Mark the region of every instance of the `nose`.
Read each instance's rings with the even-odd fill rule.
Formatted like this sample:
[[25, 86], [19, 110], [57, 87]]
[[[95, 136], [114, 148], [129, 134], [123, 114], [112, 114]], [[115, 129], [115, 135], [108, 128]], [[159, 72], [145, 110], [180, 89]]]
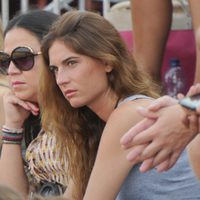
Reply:
[[11, 75], [16, 74], [21, 72], [15, 65], [13, 62], [14, 61], [10, 61], [7, 73], [9, 74], [7, 75]]
[[68, 72], [67, 74], [65, 70], [62, 70], [61, 66], [57, 72], [56, 77], [56, 81], [59, 86], [66, 84], [68, 84], [70, 82], [70, 78]]

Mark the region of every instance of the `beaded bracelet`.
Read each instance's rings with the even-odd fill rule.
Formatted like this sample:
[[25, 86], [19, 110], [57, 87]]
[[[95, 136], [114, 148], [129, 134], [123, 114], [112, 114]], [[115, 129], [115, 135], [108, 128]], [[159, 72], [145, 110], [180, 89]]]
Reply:
[[7, 127], [4, 125], [2, 128], [2, 140], [4, 144], [21, 144], [21, 143], [23, 139], [23, 133], [24, 129], [23, 128], [17, 129], [15, 129]]

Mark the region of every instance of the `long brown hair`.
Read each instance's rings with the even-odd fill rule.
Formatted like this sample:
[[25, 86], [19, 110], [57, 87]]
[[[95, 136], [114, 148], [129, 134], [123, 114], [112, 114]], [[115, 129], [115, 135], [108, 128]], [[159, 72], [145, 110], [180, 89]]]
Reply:
[[[148, 78], [139, 71], [130, 53], [127, 49], [117, 30], [106, 20], [97, 14], [89, 12], [71, 11], [63, 15], [53, 26], [43, 42], [42, 49], [47, 65], [49, 62], [49, 57], [48, 53], [49, 49], [55, 40], [62, 40], [67, 46], [72, 48], [76, 53], [88, 56], [108, 64], [114, 68], [108, 75], [108, 81], [111, 89], [116, 93], [119, 98], [123, 98], [135, 94], [143, 94], [153, 97], [157, 96], [156, 88]], [[56, 132], [62, 152], [67, 154], [69, 165], [69, 173], [73, 180], [76, 186], [75, 199], [82, 199], [84, 194], [91, 171], [93, 166], [102, 132], [105, 123], [89, 109], [85, 106], [80, 108], [72, 108], [62, 94], [56, 83], [54, 75], [51, 72], [49, 68], [44, 68], [42, 72], [41, 89], [42, 117], [42, 122], [46, 130]]]

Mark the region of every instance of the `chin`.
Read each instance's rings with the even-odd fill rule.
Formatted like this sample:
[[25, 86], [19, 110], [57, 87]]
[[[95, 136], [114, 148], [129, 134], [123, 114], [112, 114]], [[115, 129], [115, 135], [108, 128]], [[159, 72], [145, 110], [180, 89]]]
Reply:
[[76, 108], [83, 107], [85, 104], [78, 102], [69, 101], [70, 105], [74, 108]]
[[25, 93], [16, 92], [15, 95], [20, 99], [25, 101], [36, 102], [37, 102], [37, 101], [34, 95], [33, 94]]

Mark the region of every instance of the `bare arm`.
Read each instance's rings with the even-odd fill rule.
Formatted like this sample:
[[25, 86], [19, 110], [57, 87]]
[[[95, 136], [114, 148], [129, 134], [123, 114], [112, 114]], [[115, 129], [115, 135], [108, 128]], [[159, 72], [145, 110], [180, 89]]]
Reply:
[[200, 11], [199, 13], [200, 7], [200, 1], [198, 0], [189, 0], [189, 3], [191, 12], [193, 27], [195, 37], [196, 49], [196, 65], [195, 72], [194, 83], [199, 83], [200, 81]]
[[[188, 149], [190, 160], [191, 163], [194, 171], [198, 178], [200, 179], [200, 155], [199, 151], [200, 141], [200, 135], [198, 134], [192, 142], [188, 145]], [[197, 85], [192, 86], [189, 91], [188, 94], [189, 96], [195, 94], [200, 93], [200, 84], [195, 84]], [[198, 133], [200, 133], [200, 108], [198, 108], [196, 112], [197, 114], [198, 122]]]
[[19, 145], [7, 144], [3, 144], [1, 156], [0, 165], [0, 182], [11, 187], [22, 194], [23, 196], [27, 196], [28, 192], [28, 184], [26, 175], [24, 169], [23, 163], [21, 150], [21, 146]]
[[[85, 196], [84, 195], [84, 200], [103, 200], [101, 199], [111, 200], [115, 199], [115, 198], [118, 193], [123, 182], [127, 176], [130, 170], [134, 164], [126, 161], [126, 152], [121, 149], [120, 145], [119, 140], [123, 133], [128, 130], [131, 126], [141, 120], [141, 118], [135, 110], [136, 105], [140, 105], [135, 102], [129, 102], [121, 106], [114, 111], [110, 117], [103, 132], [102, 138], [101, 139], [100, 144], [95, 163], [88, 185]], [[145, 106], [149, 100], [142, 100]]]
[[[26, 197], [28, 194], [28, 184], [26, 175], [24, 169], [21, 149], [21, 145], [19, 144], [4, 144], [3, 142], [0, 164], [0, 182], [14, 189]], [[37, 108], [33, 105], [26, 103], [22, 101], [17, 98], [11, 92], [4, 96], [5, 123], [6, 126], [12, 129], [19, 129], [23, 127], [24, 120], [29, 116], [30, 112], [34, 113], [35, 115], [38, 111], [38, 108]]]
[[132, 22], [133, 26], [134, 44], [134, 52], [133, 52], [136, 62], [141, 69], [146, 72], [155, 80], [160, 82], [160, 71], [162, 63], [162, 60], [166, 43], [170, 29], [171, 24], [172, 12], [172, 7], [171, 0], [164, 1], [156, 0], [151, 0], [151, 3], [149, 3], [149, 0], [132, 0], [131, 3]]
[[[192, 117], [187, 123], [187, 113], [178, 105], [176, 101], [171, 98], [166, 96], [154, 101], [153, 104], [148, 107], [148, 110], [138, 110], [142, 116], [147, 117], [135, 126], [130, 129], [121, 139], [122, 146], [126, 149], [131, 149], [127, 157], [129, 161], [134, 161], [136, 153], [143, 155], [142, 159], [144, 159], [143, 165], [141, 167], [141, 171], [147, 171], [152, 168], [156, 166], [159, 171], [164, 171], [168, 169], [174, 165], [179, 156], [182, 151], [191, 140], [197, 135], [198, 129], [197, 119]], [[200, 84], [192, 86], [188, 94], [189, 95], [195, 94], [200, 92]], [[139, 152], [135, 152], [135, 145], [140, 145], [148, 142], [149, 144], [147, 147]], [[145, 159], [149, 158], [152, 157], [151, 161]], [[194, 149], [194, 145], [196, 142], [193, 145], [193, 151]], [[153, 110], [156, 113], [152, 113]], [[156, 112], [160, 110], [160, 112]]]

